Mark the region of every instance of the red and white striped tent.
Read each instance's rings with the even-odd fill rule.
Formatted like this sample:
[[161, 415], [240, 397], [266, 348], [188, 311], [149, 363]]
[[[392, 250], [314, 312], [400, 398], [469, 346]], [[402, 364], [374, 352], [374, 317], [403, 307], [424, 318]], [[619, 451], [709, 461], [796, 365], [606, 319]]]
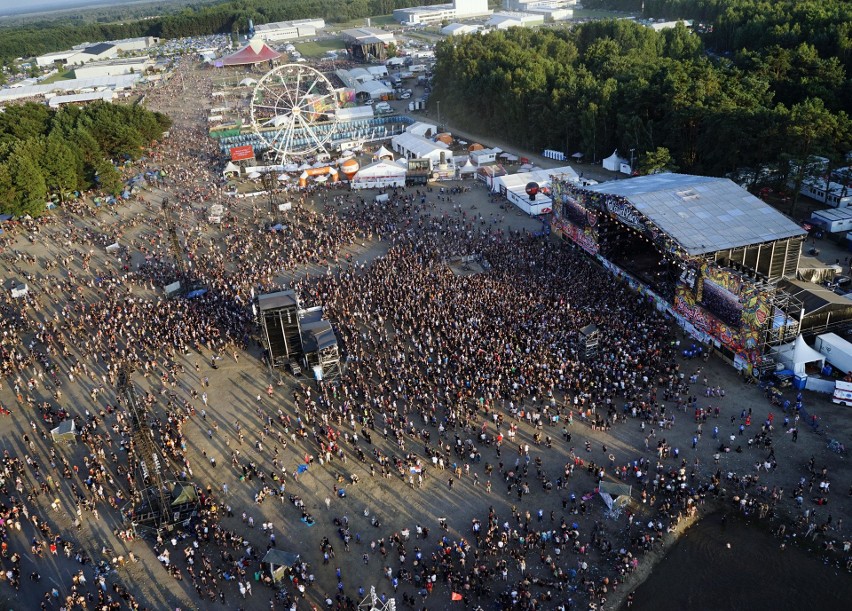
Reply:
[[254, 64], [279, 59], [281, 54], [271, 48], [262, 40], [257, 39], [251, 41], [249, 44], [233, 54], [223, 57], [221, 61], [225, 66], [244, 65]]

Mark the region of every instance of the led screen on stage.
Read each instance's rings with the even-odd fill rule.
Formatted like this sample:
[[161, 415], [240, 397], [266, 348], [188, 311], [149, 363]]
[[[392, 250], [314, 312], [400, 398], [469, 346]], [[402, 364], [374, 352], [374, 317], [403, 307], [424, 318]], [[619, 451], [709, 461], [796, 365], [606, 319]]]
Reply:
[[705, 278], [703, 284], [701, 303], [706, 310], [730, 327], [739, 328], [741, 324], [742, 310], [742, 305], [737, 296], [719, 285]]

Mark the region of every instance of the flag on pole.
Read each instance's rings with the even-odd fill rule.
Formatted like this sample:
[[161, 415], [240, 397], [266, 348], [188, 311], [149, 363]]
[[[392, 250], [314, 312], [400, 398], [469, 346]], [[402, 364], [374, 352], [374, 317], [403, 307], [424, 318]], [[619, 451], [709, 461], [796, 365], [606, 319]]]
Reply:
[[451, 595], [451, 600], [454, 601], [461, 601], [463, 598], [462, 594], [454, 592], [452, 592]]

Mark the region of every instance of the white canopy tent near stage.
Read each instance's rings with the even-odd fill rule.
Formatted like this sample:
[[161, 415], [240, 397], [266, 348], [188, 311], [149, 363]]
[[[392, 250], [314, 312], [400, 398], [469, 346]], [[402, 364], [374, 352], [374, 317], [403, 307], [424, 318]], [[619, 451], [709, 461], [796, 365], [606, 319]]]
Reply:
[[773, 357], [779, 362], [783, 364], [785, 368], [792, 370], [795, 376], [802, 376], [806, 373], [805, 369], [808, 364], [816, 363], [821, 370], [824, 366], [825, 362], [825, 356], [807, 344], [801, 334], [794, 341], [787, 344], [776, 347], [773, 351]]

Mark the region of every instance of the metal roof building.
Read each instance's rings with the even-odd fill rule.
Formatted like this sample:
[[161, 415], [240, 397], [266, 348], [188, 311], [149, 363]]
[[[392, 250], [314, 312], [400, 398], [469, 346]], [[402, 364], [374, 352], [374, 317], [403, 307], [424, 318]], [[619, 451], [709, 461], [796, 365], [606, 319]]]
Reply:
[[[801, 315], [806, 311], [801, 292], [788, 290], [791, 285], [785, 281], [796, 277], [806, 231], [799, 225], [728, 179], [679, 174], [659, 174], [584, 186], [553, 177], [553, 230], [597, 259], [607, 270], [654, 299], [656, 307], [668, 311], [683, 329], [702, 342], [712, 344], [739, 367], [771, 369], [770, 348], [794, 339], [798, 334], [823, 330], [829, 321]], [[832, 314], [831, 325], [849, 322], [852, 308], [841, 316]]]
[[40, 96], [55, 92], [69, 92], [87, 90], [110, 89], [115, 91], [132, 88], [143, 76], [139, 74], [126, 74], [78, 79], [62, 80], [52, 83], [13, 88], [6, 88], [0, 89], [0, 103], [14, 100]]
[[284, 41], [317, 35], [317, 31], [325, 27], [325, 23], [323, 19], [304, 19], [298, 20], [276, 22], [254, 25], [254, 38], [267, 41]]
[[688, 254], [695, 255], [735, 248], [802, 235], [806, 233], [799, 225], [729, 179], [678, 174], [659, 174], [608, 182], [589, 187], [587, 191], [620, 196], [629, 201], [630, 205], [677, 242]]
[[111, 89], [104, 91], [98, 91], [86, 93], [65, 95], [57, 95], [49, 98], [48, 105], [52, 108], [57, 108], [66, 104], [75, 104], [96, 101], [100, 101], [111, 102], [115, 95]]

